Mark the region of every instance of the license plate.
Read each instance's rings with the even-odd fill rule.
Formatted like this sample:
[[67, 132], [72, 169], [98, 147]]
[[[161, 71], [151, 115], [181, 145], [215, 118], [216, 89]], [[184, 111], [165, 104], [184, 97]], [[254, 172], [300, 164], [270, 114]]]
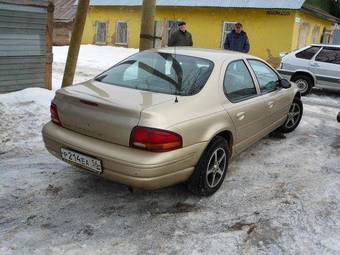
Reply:
[[68, 162], [75, 163], [75, 164], [85, 168], [95, 173], [100, 174], [102, 173], [102, 168], [101, 161], [99, 160], [85, 155], [74, 151], [62, 148], [61, 149], [61, 155], [62, 159]]

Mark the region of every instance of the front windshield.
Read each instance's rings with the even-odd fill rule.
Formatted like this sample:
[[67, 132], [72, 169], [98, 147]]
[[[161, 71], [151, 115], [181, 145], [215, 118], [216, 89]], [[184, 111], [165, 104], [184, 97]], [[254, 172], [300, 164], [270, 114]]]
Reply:
[[143, 52], [132, 56], [125, 60], [119, 63], [97, 77], [96, 80], [106, 83], [119, 86], [155, 92], [177, 95], [187, 96], [196, 94], [201, 90], [207, 81], [213, 69], [213, 63], [208, 60], [200, 58], [188, 56], [157, 52]]

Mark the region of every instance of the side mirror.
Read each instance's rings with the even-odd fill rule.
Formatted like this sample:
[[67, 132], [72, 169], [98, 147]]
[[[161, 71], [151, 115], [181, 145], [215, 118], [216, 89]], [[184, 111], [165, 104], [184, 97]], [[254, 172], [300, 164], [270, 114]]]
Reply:
[[291, 88], [291, 82], [286, 79], [281, 79], [279, 82], [279, 86], [285, 89]]
[[340, 124], [340, 111], [337, 116], [337, 120]]

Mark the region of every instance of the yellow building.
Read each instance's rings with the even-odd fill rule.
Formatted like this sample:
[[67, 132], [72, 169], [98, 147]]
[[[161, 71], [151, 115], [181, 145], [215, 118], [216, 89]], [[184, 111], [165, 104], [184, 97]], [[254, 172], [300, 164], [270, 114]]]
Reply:
[[[215, 48], [222, 47], [225, 36], [232, 29], [234, 22], [241, 22], [248, 35], [251, 46], [250, 53], [267, 60], [274, 65], [278, 64], [280, 52], [288, 52], [312, 43], [329, 42], [335, 24], [339, 23], [339, 19], [320, 9], [306, 5], [304, 0], [289, 1], [285, 0], [254, 0], [250, 1], [228, 0], [224, 1], [212, 0], [157, 0], [155, 31], [155, 36], [163, 38], [155, 42], [155, 47], [165, 46], [170, 33], [176, 28], [179, 21], [186, 21], [188, 30], [193, 34], [194, 47]], [[138, 48], [139, 42], [141, 11], [141, 0], [92, 0], [90, 6], [85, 27], [82, 43], [87, 44], [110, 45]]]

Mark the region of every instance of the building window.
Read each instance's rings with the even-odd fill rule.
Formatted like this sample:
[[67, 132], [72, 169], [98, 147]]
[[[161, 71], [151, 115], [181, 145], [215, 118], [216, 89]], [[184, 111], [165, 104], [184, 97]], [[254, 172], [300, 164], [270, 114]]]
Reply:
[[127, 45], [128, 43], [128, 26], [127, 22], [122, 21], [118, 21], [116, 25], [116, 42], [114, 43], [118, 44]]
[[167, 24], [167, 41], [166, 39], [167, 43], [168, 43], [170, 36], [171, 38], [172, 33], [178, 30], [178, 26], [180, 22], [183, 22], [181, 21], [169, 20]]
[[331, 44], [333, 40], [333, 32], [330, 30], [324, 29], [322, 43], [325, 44]]
[[107, 25], [107, 23], [103, 22], [98, 22], [97, 20], [96, 25], [96, 44], [106, 44]]
[[221, 42], [221, 48], [224, 48], [224, 45], [223, 47], [226, 38], [229, 33], [234, 29], [236, 22], [224, 22], [223, 26]]
[[313, 39], [313, 43], [320, 43], [320, 26], [315, 26], [313, 30], [313, 34], [312, 35]]

